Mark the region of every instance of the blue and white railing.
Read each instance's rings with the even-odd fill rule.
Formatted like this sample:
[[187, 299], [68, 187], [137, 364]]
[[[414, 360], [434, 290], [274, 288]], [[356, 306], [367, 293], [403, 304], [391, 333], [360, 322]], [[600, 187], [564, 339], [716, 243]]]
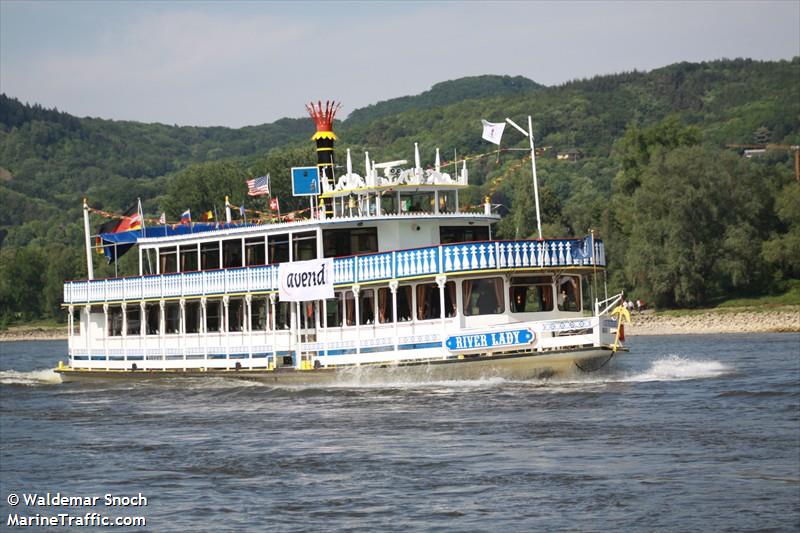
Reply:
[[[378, 281], [497, 270], [606, 266], [603, 241], [586, 239], [530, 240], [478, 242], [451, 244], [388, 252], [370, 254], [334, 259], [334, 284], [339, 286]], [[84, 281], [71, 281], [64, 284], [64, 304], [97, 303], [119, 301], [207, 296], [212, 295], [276, 291], [278, 283], [278, 265], [266, 265], [230, 269]]]

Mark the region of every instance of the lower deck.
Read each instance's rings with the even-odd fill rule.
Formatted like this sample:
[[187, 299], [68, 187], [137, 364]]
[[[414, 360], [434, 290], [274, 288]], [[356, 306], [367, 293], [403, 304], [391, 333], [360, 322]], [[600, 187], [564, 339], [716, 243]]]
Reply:
[[475, 277], [437, 277], [433, 282], [426, 280], [349, 287], [335, 292], [332, 299], [299, 303], [278, 301], [275, 293], [218, 295], [195, 298], [148, 300], [89, 305], [69, 314], [69, 367], [111, 370], [145, 370], [233, 369], [328, 368], [427, 360], [445, 360], [465, 354], [498, 354], [520, 349], [539, 352], [574, 348], [607, 346], [614, 342], [616, 323], [608, 318], [583, 316], [581, 276], [542, 273]]

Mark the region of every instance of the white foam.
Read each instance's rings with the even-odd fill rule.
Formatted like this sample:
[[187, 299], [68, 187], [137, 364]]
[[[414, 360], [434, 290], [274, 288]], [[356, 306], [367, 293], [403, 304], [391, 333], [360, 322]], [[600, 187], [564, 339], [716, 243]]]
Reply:
[[6, 370], [0, 371], [0, 384], [9, 385], [24, 385], [29, 386], [42, 385], [57, 384], [62, 382], [62, 377], [51, 369], [44, 369], [25, 372], [21, 372], [14, 370]]
[[720, 362], [711, 360], [694, 360], [676, 355], [670, 355], [664, 358], [654, 361], [648, 369], [642, 372], [628, 376], [623, 381], [637, 382], [658, 381], [670, 381], [714, 378], [731, 372], [730, 368]]
[[610, 372], [578, 373], [561, 377], [556, 377], [545, 380], [531, 380], [526, 383], [533, 384], [538, 384], [541, 389], [548, 392], [575, 392], [576, 389], [585, 390], [589, 387], [601, 386], [618, 383], [635, 383], [690, 380], [715, 378], [729, 373], [734, 370], [718, 361], [710, 360], [695, 360], [677, 355], [669, 355], [652, 362], [649, 367], [641, 371], [627, 372], [621, 369], [611, 370]]

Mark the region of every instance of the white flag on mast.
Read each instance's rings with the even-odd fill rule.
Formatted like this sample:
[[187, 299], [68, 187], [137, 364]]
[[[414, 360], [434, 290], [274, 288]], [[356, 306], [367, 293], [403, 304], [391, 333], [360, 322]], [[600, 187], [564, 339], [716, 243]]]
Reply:
[[505, 123], [492, 123], [482, 119], [483, 131], [482, 138], [488, 141], [498, 145], [500, 144], [501, 138], [505, 127]]

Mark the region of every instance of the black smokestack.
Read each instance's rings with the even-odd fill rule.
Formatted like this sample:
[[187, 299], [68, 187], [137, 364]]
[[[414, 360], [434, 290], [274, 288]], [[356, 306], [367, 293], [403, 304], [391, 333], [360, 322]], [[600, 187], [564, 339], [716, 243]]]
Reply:
[[318, 101], [315, 108], [313, 101], [305, 106], [316, 125], [316, 133], [310, 138], [316, 142], [317, 158], [318, 161], [317, 166], [319, 170], [321, 180], [325, 179], [329, 183], [334, 179], [334, 143], [336, 137], [332, 130], [332, 124], [336, 113], [340, 107], [340, 103], [333, 101], [326, 101], [325, 105]]

